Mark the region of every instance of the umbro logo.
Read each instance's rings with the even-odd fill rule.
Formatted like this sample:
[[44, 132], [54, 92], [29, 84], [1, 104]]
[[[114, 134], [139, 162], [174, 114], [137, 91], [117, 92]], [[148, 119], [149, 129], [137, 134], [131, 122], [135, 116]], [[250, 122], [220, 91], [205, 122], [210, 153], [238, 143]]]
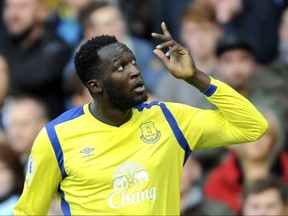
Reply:
[[83, 158], [90, 157], [96, 155], [90, 152], [93, 152], [95, 148], [87, 147], [86, 147], [79, 152], [84, 155], [81, 157]]

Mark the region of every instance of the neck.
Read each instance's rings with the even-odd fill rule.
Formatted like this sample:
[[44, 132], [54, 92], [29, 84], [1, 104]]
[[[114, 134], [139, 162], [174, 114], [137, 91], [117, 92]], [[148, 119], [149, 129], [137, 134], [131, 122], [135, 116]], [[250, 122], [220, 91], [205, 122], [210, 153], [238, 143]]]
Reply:
[[245, 182], [250, 182], [262, 177], [266, 177], [268, 173], [268, 165], [266, 161], [267, 160], [258, 160], [242, 159], [241, 162], [242, 170], [243, 168], [244, 178]]
[[109, 108], [102, 103], [98, 103], [94, 102], [95, 103], [91, 103], [89, 107], [90, 111], [95, 118], [106, 124], [118, 127], [124, 124], [131, 119], [132, 115], [132, 109], [125, 110], [114, 108], [109, 107]]

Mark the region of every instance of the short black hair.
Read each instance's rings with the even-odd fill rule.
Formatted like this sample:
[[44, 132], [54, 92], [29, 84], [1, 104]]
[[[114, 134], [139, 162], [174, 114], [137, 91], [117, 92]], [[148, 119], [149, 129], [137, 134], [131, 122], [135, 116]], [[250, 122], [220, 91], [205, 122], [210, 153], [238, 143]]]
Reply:
[[262, 178], [254, 181], [249, 184], [246, 185], [243, 192], [243, 201], [245, 202], [250, 195], [253, 194], [258, 194], [263, 192], [269, 189], [276, 189], [279, 193], [280, 198], [283, 203], [286, 203], [287, 201], [287, 189], [282, 182], [279, 177], [275, 176], [267, 176], [269, 177]]
[[243, 37], [237, 34], [232, 33], [228, 33], [221, 39], [219, 41], [216, 47], [216, 56], [219, 57], [224, 53], [227, 51], [229, 51], [235, 49], [240, 49], [244, 50], [248, 52], [253, 56], [255, 55], [255, 53], [250, 43]]
[[84, 85], [87, 86], [87, 82], [92, 79], [97, 79], [101, 78], [102, 74], [101, 75], [101, 70], [97, 70], [99, 66], [102, 62], [98, 54], [98, 51], [102, 48], [111, 44], [118, 43], [118, 42], [115, 36], [103, 35], [101, 36], [93, 37], [85, 42], [85, 43], [81, 45], [80, 49], [77, 52], [74, 58], [74, 65], [78, 76]]

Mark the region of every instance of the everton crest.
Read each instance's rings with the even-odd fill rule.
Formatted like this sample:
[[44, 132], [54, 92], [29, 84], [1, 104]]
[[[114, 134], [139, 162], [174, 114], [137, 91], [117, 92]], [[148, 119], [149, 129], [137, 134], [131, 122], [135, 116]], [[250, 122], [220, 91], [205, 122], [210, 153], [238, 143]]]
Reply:
[[145, 142], [145, 143], [152, 144], [156, 143], [160, 138], [161, 134], [161, 132], [160, 131], [156, 129], [154, 122], [150, 121], [141, 124], [140, 127], [142, 131], [142, 135], [140, 136], [141, 140]]

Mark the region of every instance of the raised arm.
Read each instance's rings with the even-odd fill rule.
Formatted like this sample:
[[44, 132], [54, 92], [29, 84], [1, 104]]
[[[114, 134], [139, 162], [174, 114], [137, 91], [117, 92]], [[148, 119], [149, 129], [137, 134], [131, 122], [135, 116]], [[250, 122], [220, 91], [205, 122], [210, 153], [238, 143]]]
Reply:
[[[152, 33], [152, 36], [163, 41], [160, 45], [156, 46], [155, 53], [174, 77], [184, 80], [198, 89], [205, 94], [210, 102], [217, 106], [219, 110], [215, 111], [209, 110], [194, 110], [189, 108], [181, 114], [179, 114], [179, 109], [174, 109], [175, 106], [167, 105], [176, 116], [176, 120], [179, 119], [178, 123], [183, 131], [192, 149], [209, 148], [220, 146], [225, 146], [231, 144], [253, 141], [258, 139], [265, 133], [268, 128], [267, 122], [258, 110], [246, 99], [226, 84], [212, 78], [197, 69], [192, 57], [187, 49], [174, 41], [166, 27], [165, 23], [161, 23], [163, 34]], [[164, 55], [162, 48], [170, 48]], [[186, 115], [191, 112], [191, 116]], [[190, 122], [184, 120], [190, 119]]]

